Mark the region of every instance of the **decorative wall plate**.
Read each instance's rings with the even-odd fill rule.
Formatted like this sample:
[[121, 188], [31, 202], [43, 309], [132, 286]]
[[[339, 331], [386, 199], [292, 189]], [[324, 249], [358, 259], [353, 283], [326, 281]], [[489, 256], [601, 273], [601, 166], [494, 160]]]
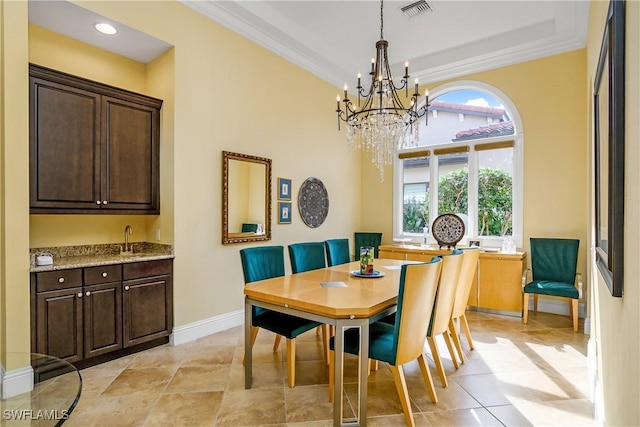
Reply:
[[450, 248], [455, 246], [463, 237], [465, 232], [465, 227], [464, 222], [461, 217], [452, 213], [446, 213], [437, 217], [432, 224], [432, 234], [440, 247], [446, 246]]
[[322, 181], [311, 176], [302, 183], [298, 196], [298, 200], [299, 212], [304, 223], [311, 228], [319, 227], [325, 220], [328, 214], [329, 204], [328, 193]]

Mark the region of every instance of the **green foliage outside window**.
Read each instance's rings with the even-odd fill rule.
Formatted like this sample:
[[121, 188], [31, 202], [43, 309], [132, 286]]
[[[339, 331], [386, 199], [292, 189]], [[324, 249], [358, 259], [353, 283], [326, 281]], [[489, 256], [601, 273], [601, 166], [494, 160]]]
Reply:
[[438, 212], [443, 213], [468, 213], [468, 171], [464, 169], [453, 171], [441, 176], [439, 180], [438, 187], [439, 198], [438, 205]]
[[427, 198], [425, 202], [419, 202], [413, 197], [404, 203], [403, 208], [403, 224], [404, 232], [411, 233], [422, 233], [423, 229], [428, 223], [428, 210], [429, 202], [428, 191], [427, 193]]
[[495, 236], [502, 236], [513, 233], [512, 226], [513, 207], [512, 178], [511, 174], [501, 169], [485, 168], [480, 168], [478, 183], [478, 223], [479, 231], [478, 235]]
[[[512, 233], [512, 217], [513, 213], [512, 190], [512, 174], [500, 169], [486, 168], [480, 168], [478, 180], [478, 236], [501, 236]], [[439, 212], [468, 213], [468, 170], [456, 170], [441, 176], [438, 183], [439, 201], [438, 208]], [[429, 223], [429, 193], [427, 190], [425, 202], [418, 202], [414, 197], [404, 203], [403, 210], [403, 224], [404, 232], [413, 233], [422, 233], [424, 226]]]

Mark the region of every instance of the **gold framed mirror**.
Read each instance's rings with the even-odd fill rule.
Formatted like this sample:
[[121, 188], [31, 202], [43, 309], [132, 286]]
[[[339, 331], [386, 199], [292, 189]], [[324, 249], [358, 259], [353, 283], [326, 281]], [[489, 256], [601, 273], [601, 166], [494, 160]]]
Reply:
[[271, 239], [271, 159], [243, 154], [223, 151], [223, 193], [222, 244], [244, 243], [258, 241], [266, 241]]

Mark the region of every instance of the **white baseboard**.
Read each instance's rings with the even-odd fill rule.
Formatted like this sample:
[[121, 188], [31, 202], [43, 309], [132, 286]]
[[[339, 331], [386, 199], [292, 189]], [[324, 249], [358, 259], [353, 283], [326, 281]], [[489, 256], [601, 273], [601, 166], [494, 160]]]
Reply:
[[[538, 311], [562, 315], [570, 315], [568, 300], [558, 300], [545, 298], [541, 296], [538, 300]], [[586, 307], [584, 303], [579, 303], [578, 312], [578, 317], [583, 318], [586, 316]], [[530, 298], [529, 309], [533, 311], [533, 298]]]
[[25, 393], [29, 392], [33, 389], [34, 381], [34, 376], [33, 369], [30, 365], [26, 367], [20, 368], [13, 370], [4, 372], [1, 379], [2, 399], [6, 399]]
[[174, 327], [170, 338], [170, 344], [174, 346], [184, 344], [191, 341], [244, 324], [244, 309], [228, 313], [177, 327]]
[[603, 391], [598, 379], [597, 364], [597, 360], [596, 356], [597, 352], [595, 339], [589, 338], [587, 346], [587, 354], [588, 374], [591, 391], [591, 399], [593, 403], [594, 411], [594, 426], [604, 426]]
[[[538, 300], [538, 311], [562, 315], [570, 316], [569, 306], [567, 300], [559, 300], [540, 297]], [[590, 335], [590, 318], [586, 317], [586, 303], [579, 303], [578, 308], [578, 318], [584, 318], [584, 335]], [[529, 310], [533, 311], [533, 299], [530, 297]]]

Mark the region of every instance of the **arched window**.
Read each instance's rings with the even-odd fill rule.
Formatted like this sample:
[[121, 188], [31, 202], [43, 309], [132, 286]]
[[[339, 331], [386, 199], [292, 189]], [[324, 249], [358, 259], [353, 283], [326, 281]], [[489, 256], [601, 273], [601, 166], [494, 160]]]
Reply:
[[428, 227], [429, 232], [434, 219], [442, 213], [456, 213], [465, 220], [465, 244], [470, 240], [480, 240], [484, 247], [500, 247], [505, 235], [513, 235], [518, 247], [522, 247], [523, 157], [522, 153], [523, 135], [520, 117], [515, 107], [505, 94], [493, 86], [473, 81], [462, 81], [441, 86], [432, 90], [431, 104], [427, 116], [420, 121], [418, 146], [399, 150], [394, 163], [394, 237], [422, 242], [424, 228]]

